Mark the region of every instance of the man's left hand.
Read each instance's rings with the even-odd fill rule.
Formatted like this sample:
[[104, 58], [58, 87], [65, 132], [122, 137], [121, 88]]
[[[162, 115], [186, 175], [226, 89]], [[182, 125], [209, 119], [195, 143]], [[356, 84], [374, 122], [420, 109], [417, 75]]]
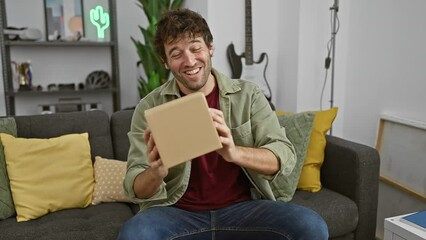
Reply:
[[223, 112], [219, 110], [213, 108], [209, 108], [210, 113], [212, 117], [214, 124], [215, 127], [218, 133], [223, 147], [217, 151], [224, 159], [225, 160], [229, 162], [235, 162], [238, 157], [238, 149], [235, 145], [230, 128], [226, 125], [224, 118]]

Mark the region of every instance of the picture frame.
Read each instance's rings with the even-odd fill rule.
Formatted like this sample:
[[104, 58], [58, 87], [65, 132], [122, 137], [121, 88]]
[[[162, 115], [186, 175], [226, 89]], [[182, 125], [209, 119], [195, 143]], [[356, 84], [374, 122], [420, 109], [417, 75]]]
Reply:
[[424, 175], [426, 150], [423, 146], [426, 146], [426, 122], [421, 122], [413, 120], [387, 113], [381, 113], [380, 118], [376, 142], [376, 148], [380, 156], [380, 180], [395, 188], [407, 193], [426, 202], [426, 187], [425, 189], [426, 176]]
[[84, 32], [83, 5], [82, 0], [44, 0], [45, 17], [46, 31], [46, 41], [56, 41], [60, 40], [67, 41], [77, 41], [84, 36]]

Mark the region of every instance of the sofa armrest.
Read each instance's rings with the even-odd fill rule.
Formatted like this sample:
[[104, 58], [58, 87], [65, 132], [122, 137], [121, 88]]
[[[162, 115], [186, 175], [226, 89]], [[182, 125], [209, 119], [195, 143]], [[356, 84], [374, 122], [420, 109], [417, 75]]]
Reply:
[[357, 229], [355, 231], [355, 239], [375, 239], [378, 198], [379, 172], [380, 162], [380, 158], [377, 150], [371, 147], [332, 136], [327, 136], [327, 143], [325, 151], [325, 157], [321, 172], [321, 181], [324, 187], [328, 188], [352, 199], [357, 204], [359, 216]]

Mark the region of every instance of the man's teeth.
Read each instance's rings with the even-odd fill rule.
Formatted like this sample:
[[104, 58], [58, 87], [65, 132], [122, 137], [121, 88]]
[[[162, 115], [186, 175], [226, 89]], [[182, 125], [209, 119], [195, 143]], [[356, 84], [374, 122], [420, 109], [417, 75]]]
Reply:
[[198, 68], [196, 69], [195, 69], [191, 71], [187, 71], [186, 73], [190, 75], [192, 75], [198, 73], [200, 69]]

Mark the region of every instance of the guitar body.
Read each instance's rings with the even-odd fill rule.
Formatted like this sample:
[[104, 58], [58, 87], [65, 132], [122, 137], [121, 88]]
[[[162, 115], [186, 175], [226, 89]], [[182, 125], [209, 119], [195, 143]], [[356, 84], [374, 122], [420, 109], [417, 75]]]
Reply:
[[253, 64], [249, 65], [246, 60], [244, 54], [237, 55], [235, 51], [234, 45], [231, 43], [227, 49], [227, 54], [228, 60], [231, 66], [232, 74], [232, 78], [246, 80], [254, 83], [258, 85], [268, 100], [269, 101], [271, 100], [270, 91], [269, 85], [267, 84], [266, 77], [266, 73], [267, 65], [268, 61], [266, 57], [266, 53], [262, 53], [258, 61], [253, 61]]
[[254, 61], [254, 63], [250, 65], [246, 64], [246, 58], [244, 57], [241, 58], [243, 67], [242, 70], [241, 79], [250, 81], [258, 85], [269, 102], [271, 100], [270, 95], [270, 90], [265, 79], [266, 70], [267, 66], [267, 61], [265, 61], [265, 53], [262, 53], [258, 61]]
[[243, 53], [242, 55], [237, 55], [235, 51], [235, 49], [233, 44], [232, 42], [229, 46], [228, 44], [227, 53], [228, 60], [231, 66], [232, 74], [232, 78], [237, 79], [238, 79], [241, 77], [242, 71], [242, 63], [241, 58], [243, 57]]

